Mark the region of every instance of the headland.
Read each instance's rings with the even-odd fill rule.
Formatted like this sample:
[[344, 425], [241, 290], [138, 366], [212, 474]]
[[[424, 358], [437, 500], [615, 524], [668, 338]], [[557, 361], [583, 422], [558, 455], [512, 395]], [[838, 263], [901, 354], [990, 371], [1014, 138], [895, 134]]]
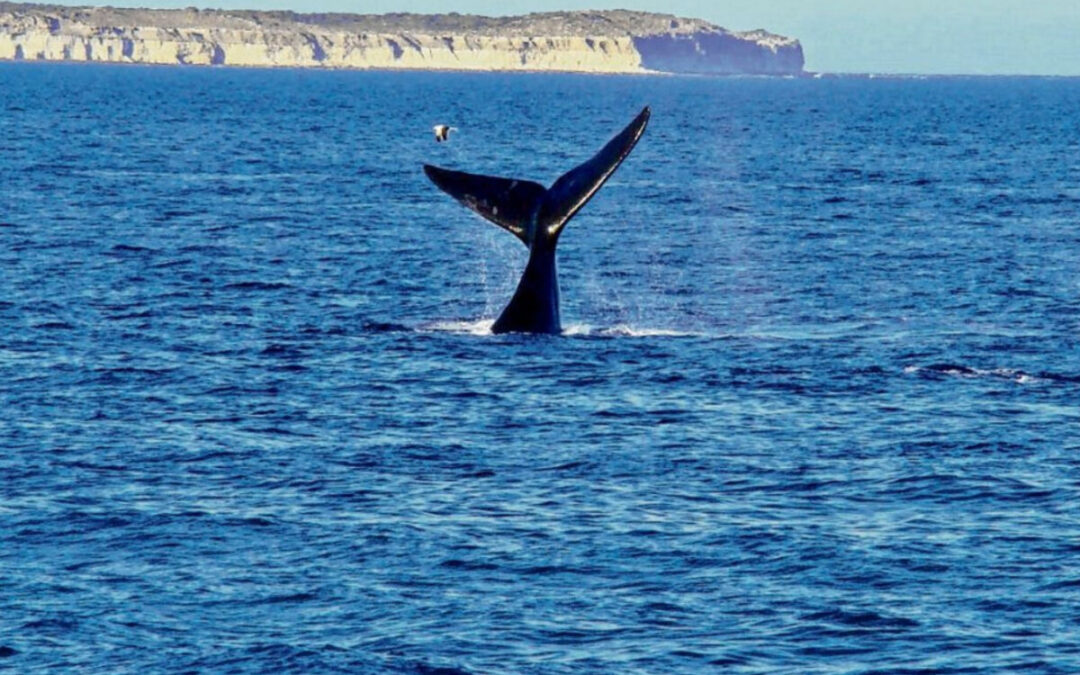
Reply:
[[600, 73], [668, 73], [738, 75], [802, 75], [805, 58], [799, 40], [760, 30], [737, 32], [697, 19], [623, 10], [538, 13], [511, 17], [487, 17], [457, 14], [423, 15], [302, 14], [293, 12], [197, 9], [161, 10], [63, 6], [0, 2], [0, 60], [91, 62], [220, 66], [495, 71], [554, 71]]

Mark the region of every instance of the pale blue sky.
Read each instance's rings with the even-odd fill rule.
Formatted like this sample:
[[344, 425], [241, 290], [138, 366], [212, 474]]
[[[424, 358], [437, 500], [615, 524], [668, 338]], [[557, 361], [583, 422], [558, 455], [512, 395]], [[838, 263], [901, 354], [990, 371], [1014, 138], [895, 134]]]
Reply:
[[[461, 13], [492, 15], [520, 14], [538, 11], [621, 8], [670, 13], [682, 16], [702, 18], [734, 30], [762, 28], [801, 39], [806, 54], [808, 70], [838, 72], [1080, 75], [1080, 0], [836, 0], [561, 0], [553, 3], [536, 0], [214, 0], [111, 0], [100, 3], [120, 6], [181, 7], [187, 6], [365, 13], [407, 12], [426, 13], [457, 11]], [[60, 0], [65, 4], [93, 4], [92, 0]]]

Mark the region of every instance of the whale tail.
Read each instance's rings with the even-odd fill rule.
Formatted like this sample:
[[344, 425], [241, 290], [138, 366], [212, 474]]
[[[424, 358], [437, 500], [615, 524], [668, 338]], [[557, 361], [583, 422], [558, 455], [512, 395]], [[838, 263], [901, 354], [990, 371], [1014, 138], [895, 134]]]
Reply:
[[424, 165], [425, 174], [441, 189], [483, 217], [517, 236], [529, 249], [529, 258], [513, 297], [492, 326], [492, 332], [498, 334], [512, 332], [558, 334], [561, 330], [556, 262], [556, 247], [559, 235], [566, 224], [593, 196], [632, 150], [645, 129], [650, 113], [646, 106], [636, 118], [590, 159], [563, 175], [548, 189], [535, 182], [465, 173]]
[[590, 159], [564, 174], [548, 190], [536, 182], [460, 172], [424, 164], [423, 170], [435, 185], [481, 216], [518, 237], [529, 248], [538, 235], [554, 242], [568, 221], [587, 203], [630, 153], [643, 133], [650, 117], [650, 109], [646, 106], [635, 119]]
[[529, 225], [532, 214], [547, 192], [543, 186], [534, 182], [473, 174], [445, 169], [425, 164], [423, 168], [426, 174], [435, 185], [475, 212], [518, 237], [527, 246], [532, 245]]

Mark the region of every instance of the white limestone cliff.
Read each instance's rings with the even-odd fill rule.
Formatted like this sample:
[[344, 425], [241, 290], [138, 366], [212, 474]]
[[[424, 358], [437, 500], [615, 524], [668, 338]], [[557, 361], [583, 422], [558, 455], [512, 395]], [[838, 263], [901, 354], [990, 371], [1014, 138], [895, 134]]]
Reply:
[[458, 15], [305, 15], [289, 13], [211, 10], [135, 10], [0, 3], [0, 60], [91, 61], [123, 63], [381, 69], [495, 70], [542, 70], [603, 73], [649, 72], [788, 75], [803, 72], [803, 53], [799, 41], [761, 31], [735, 33], [699, 20], [627, 11], [549, 13], [499, 19]]

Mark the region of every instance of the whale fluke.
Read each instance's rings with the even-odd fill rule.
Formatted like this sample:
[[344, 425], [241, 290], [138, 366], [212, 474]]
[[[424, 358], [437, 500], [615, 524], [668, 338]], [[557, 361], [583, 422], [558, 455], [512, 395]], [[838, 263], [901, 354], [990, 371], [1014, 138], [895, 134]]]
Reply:
[[549, 189], [539, 221], [548, 231], [551, 236], [557, 237], [565, 225], [589, 200], [609, 178], [632, 150], [646, 128], [650, 115], [650, 109], [646, 106], [633, 121], [589, 160], [561, 176]]
[[570, 219], [586, 204], [629, 154], [643, 133], [650, 117], [650, 109], [646, 106], [635, 119], [590, 159], [561, 176], [548, 190], [536, 182], [460, 172], [424, 164], [423, 170], [435, 185], [475, 212], [518, 237], [530, 250], [529, 260], [512, 299], [493, 326], [493, 332], [561, 333], [555, 251], [560, 233]]
[[518, 237], [526, 246], [530, 246], [529, 233], [529, 221], [539, 203], [548, 191], [541, 185], [534, 182], [479, 175], [444, 169], [424, 164], [424, 172], [435, 185], [475, 212]]

